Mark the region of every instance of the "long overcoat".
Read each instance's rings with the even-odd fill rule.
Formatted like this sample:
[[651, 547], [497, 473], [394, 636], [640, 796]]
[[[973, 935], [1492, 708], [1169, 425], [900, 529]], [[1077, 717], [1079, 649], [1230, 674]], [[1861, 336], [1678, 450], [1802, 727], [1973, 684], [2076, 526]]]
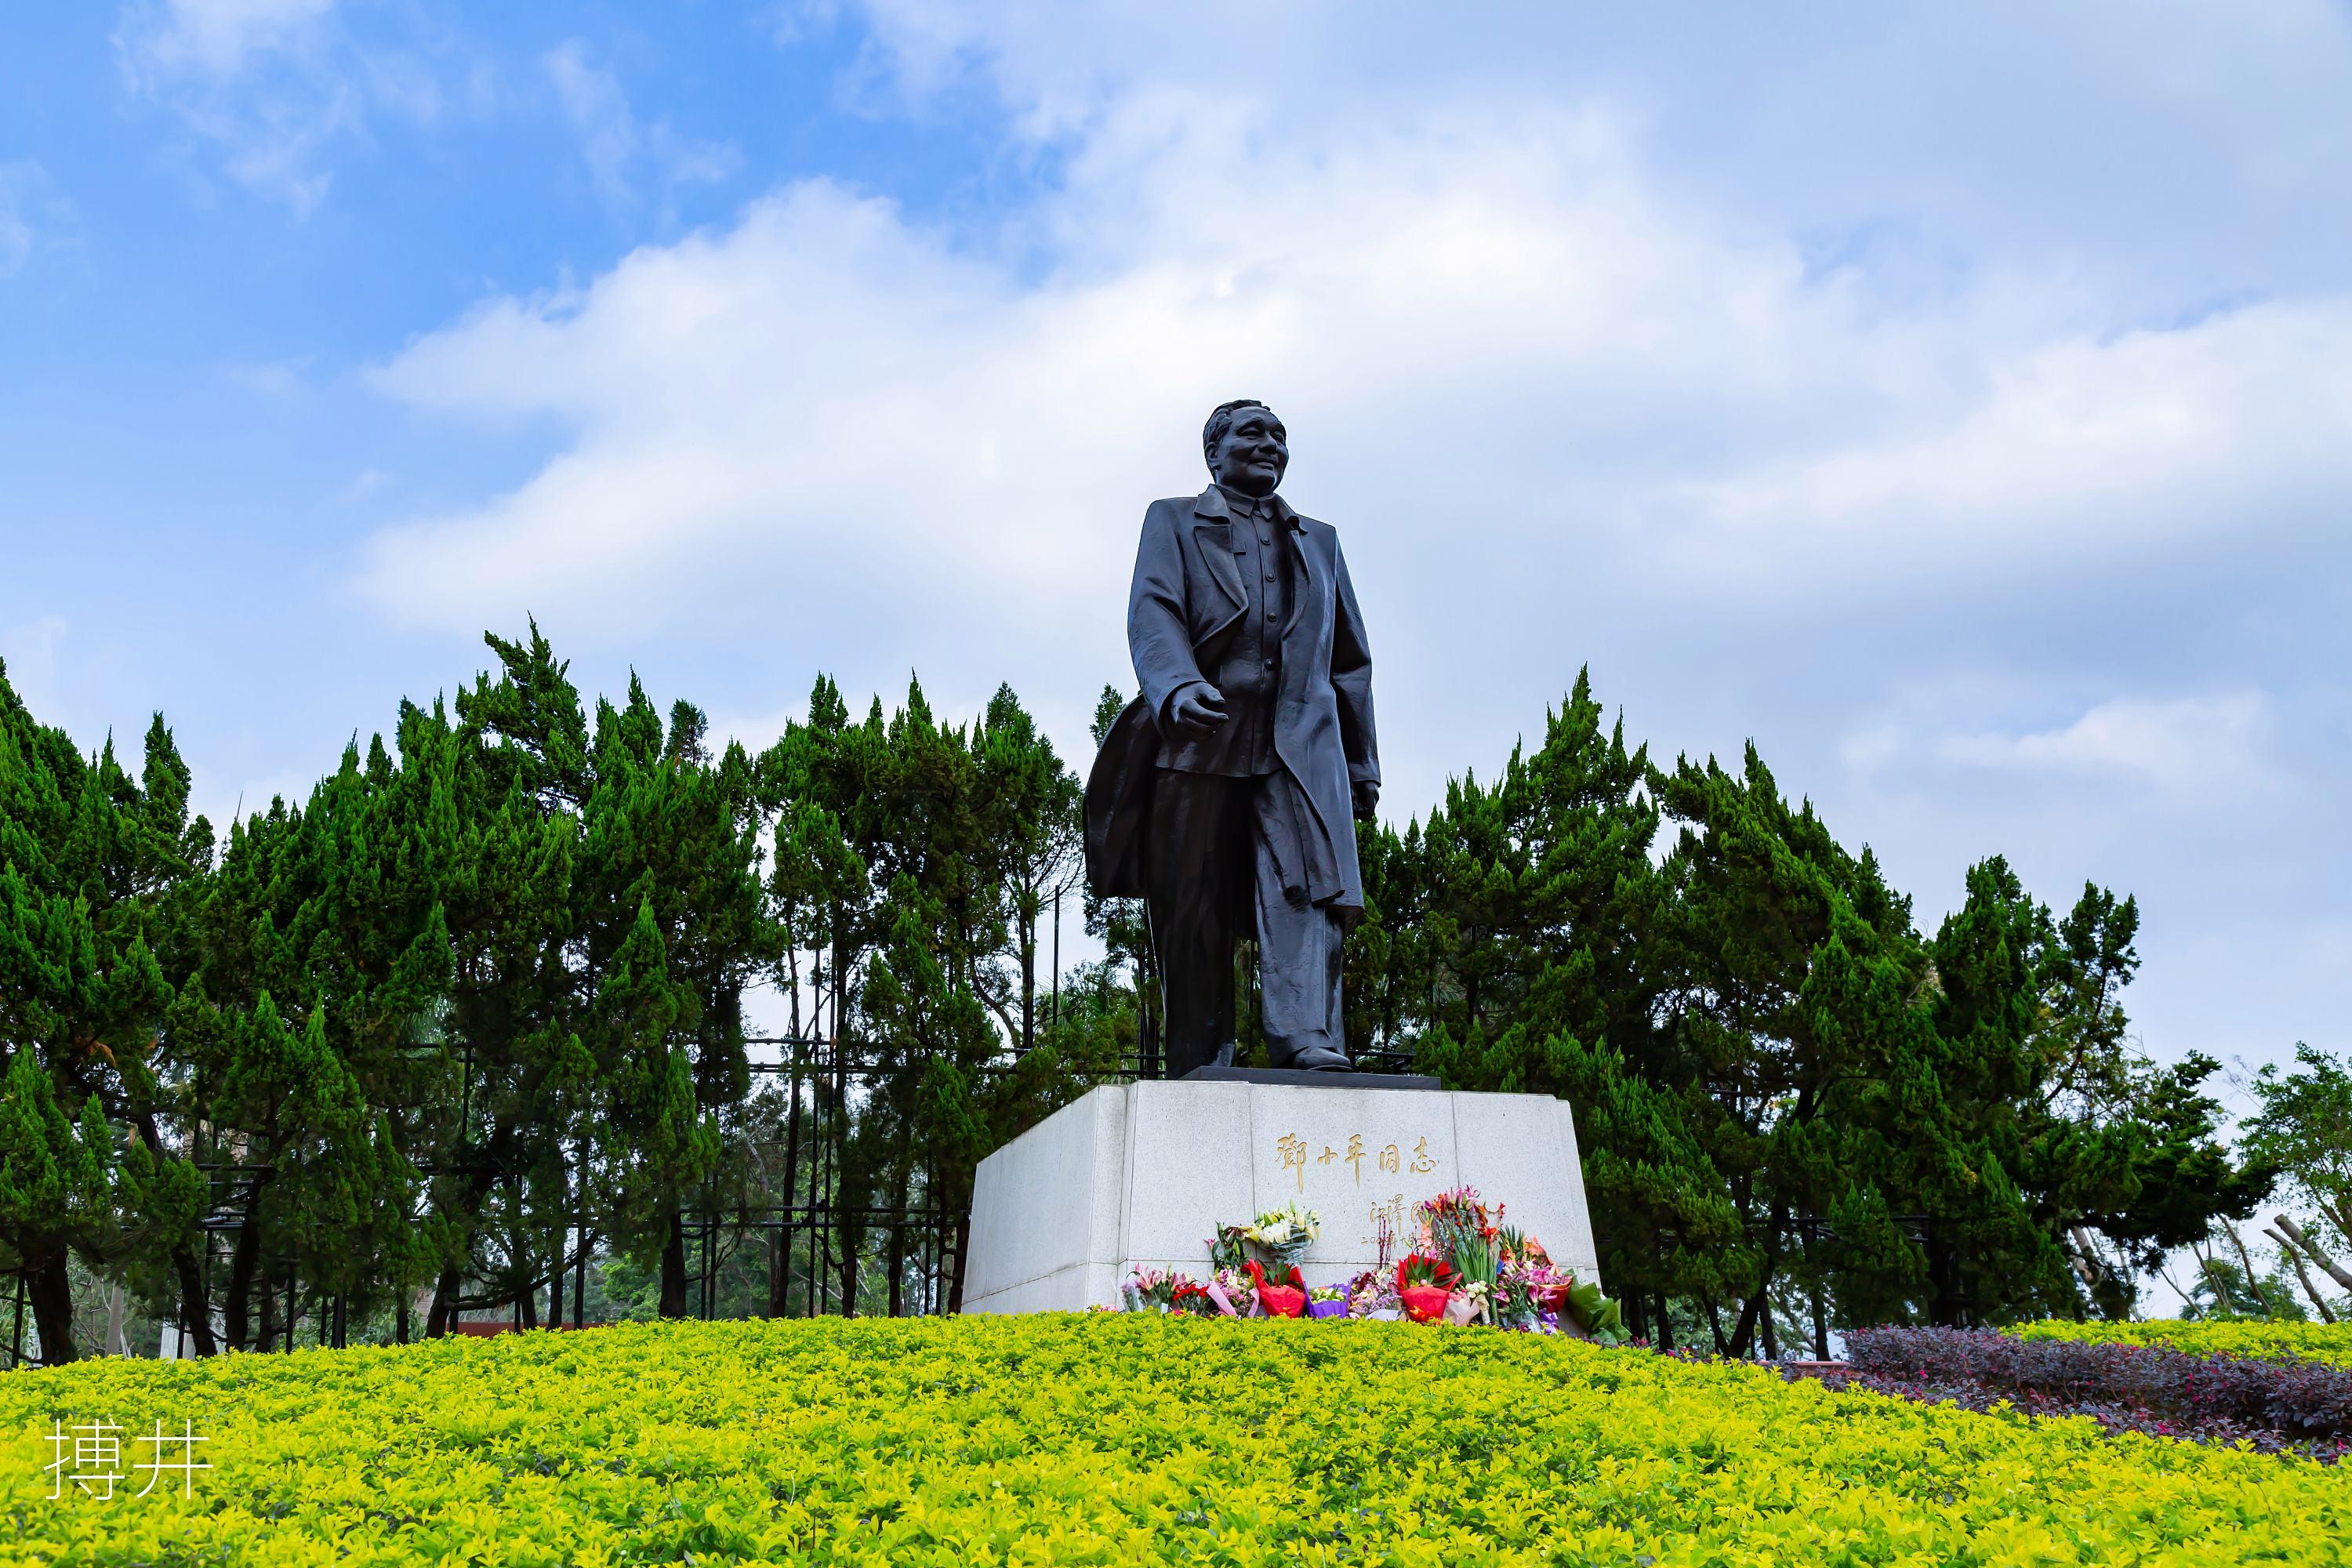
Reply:
[[[1160, 722], [1175, 693], [1217, 668], [1246, 605], [1226, 499], [1213, 484], [1199, 496], [1155, 500], [1144, 518], [1129, 605], [1129, 641], [1141, 694], [1119, 716], [1096, 756], [1087, 788], [1085, 847], [1089, 885], [1099, 897], [1145, 897], [1143, 839], [1150, 830], [1151, 784], [1160, 747]], [[1307, 898], [1351, 917], [1362, 908], [1363, 894], [1353, 826], [1352, 783], [1379, 781], [1369, 643], [1335, 530], [1324, 522], [1297, 514], [1277, 497], [1272, 504], [1292, 566], [1289, 609], [1280, 631], [1280, 661], [1273, 716], [1273, 746], [1304, 807], [1300, 825]]]

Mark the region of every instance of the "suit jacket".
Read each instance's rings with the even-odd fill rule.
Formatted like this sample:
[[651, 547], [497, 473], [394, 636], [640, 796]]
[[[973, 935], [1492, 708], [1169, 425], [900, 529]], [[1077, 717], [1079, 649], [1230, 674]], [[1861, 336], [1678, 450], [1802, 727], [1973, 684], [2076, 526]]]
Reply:
[[[1097, 754], [1087, 785], [1086, 847], [1089, 882], [1098, 897], [1144, 895], [1140, 836], [1148, 830], [1150, 788], [1171, 700], [1190, 685], [1214, 685], [1202, 671], [1217, 669], [1246, 603], [1232, 542], [1232, 517], [1223, 494], [1213, 485], [1197, 497], [1156, 500], [1146, 512], [1128, 608], [1130, 651], [1141, 694], [1118, 719]], [[1291, 552], [1292, 593], [1280, 635], [1280, 668], [1274, 708], [1274, 744], [1284, 773], [1298, 790], [1307, 896], [1312, 902], [1360, 910], [1362, 891], [1353, 825], [1351, 784], [1379, 781], [1368, 639], [1334, 529], [1297, 513], [1276, 498], [1280, 545]]]

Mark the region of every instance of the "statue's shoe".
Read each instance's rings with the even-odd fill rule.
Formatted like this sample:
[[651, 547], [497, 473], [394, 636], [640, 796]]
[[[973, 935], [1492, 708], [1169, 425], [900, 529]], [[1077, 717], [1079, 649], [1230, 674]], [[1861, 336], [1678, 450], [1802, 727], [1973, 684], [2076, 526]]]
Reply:
[[1296, 1069], [1339, 1072], [1351, 1072], [1355, 1070], [1352, 1061], [1342, 1053], [1327, 1047], [1311, 1047], [1297, 1051], [1285, 1066]]

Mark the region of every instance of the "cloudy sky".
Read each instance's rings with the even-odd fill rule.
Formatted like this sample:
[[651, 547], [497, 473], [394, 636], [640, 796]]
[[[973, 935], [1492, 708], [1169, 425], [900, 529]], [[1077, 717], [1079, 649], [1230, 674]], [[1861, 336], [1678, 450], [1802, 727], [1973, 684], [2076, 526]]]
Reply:
[[2092, 879], [2142, 898], [2146, 968], [2133, 1006], [2147, 1050], [2271, 1060], [2298, 1040], [2352, 1046], [2352, 10], [2343, 0], [1774, 8], [1066, 5], [940, 0], [460, 6], [437, 0], [142, 0], [0, 11], [0, 657], [37, 710], [92, 744], [167, 713], [215, 817], [306, 788], [345, 743], [482, 667], [481, 632], [538, 618], [588, 686], [691, 697], [747, 742], [771, 738], [820, 672], [895, 698], [913, 670], [952, 715], [1009, 679], [1076, 757], [1097, 691], [1126, 672], [1120, 607], [1144, 503], [1199, 488], [1199, 421], [1227, 396], [1268, 398], [1294, 434], [1289, 498], [1341, 529], [1376, 648], [1389, 806], [1402, 817], [1539, 725], [1581, 665], [1654, 752], [1736, 755], [1746, 740], [1853, 846], [1872, 844], [1932, 926], [1974, 859], [2000, 851], [2053, 903]]

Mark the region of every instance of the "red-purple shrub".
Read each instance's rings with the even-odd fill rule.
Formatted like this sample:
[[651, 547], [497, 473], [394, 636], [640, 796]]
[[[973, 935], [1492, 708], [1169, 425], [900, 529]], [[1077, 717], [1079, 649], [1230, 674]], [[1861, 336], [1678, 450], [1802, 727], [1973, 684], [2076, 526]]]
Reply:
[[1890, 1327], [1847, 1334], [1851, 1380], [1878, 1391], [1983, 1408], [2004, 1399], [2029, 1414], [2091, 1414], [2111, 1428], [2223, 1441], [2246, 1440], [2264, 1449], [2293, 1448], [2332, 1459], [2352, 1450], [2352, 1371], [2306, 1360], [2202, 1356], [2151, 1346], [2016, 1339], [1994, 1331]]

